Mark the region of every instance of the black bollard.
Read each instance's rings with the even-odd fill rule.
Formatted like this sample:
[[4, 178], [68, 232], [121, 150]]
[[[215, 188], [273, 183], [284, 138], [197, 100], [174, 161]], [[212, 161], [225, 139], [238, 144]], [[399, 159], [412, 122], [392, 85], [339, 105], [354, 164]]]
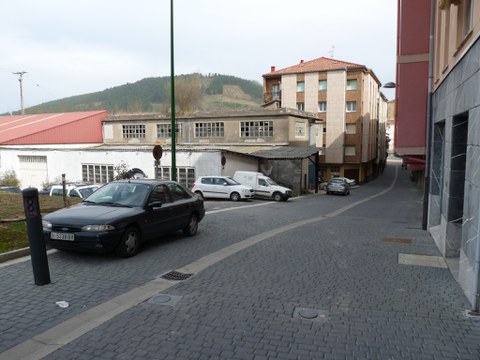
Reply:
[[38, 197], [38, 190], [35, 188], [29, 188], [22, 191], [23, 195], [24, 206], [26, 221], [28, 238], [30, 246], [31, 258], [35, 283], [37, 285], [44, 285], [50, 283], [50, 278], [46, 248], [44, 237], [43, 235], [42, 222]]

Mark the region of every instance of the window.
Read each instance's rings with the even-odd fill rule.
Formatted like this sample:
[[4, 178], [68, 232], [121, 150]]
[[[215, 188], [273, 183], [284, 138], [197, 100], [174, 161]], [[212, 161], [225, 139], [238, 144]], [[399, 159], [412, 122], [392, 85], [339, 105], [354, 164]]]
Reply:
[[458, 7], [457, 18], [457, 25], [458, 23], [457, 32], [457, 46], [461, 46], [462, 42], [466, 36], [470, 33], [472, 29], [473, 19], [473, 0], [463, 0]]
[[295, 137], [300, 137], [304, 138], [306, 135], [306, 124], [302, 122], [295, 122]]
[[326, 112], [327, 110], [327, 102], [323, 101], [321, 102], [319, 102], [318, 105], [319, 110], [317, 111], [322, 112]]
[[331, 178], [340, 176], [340, 167], [338, 166], [331, 166]]
[[93, 183], [100, 184], [109, 182], [114, 180], [114, 165], [88, 164], [82, 164], [82, 181], [88, 183]]
[[355, 146], [345, 146], [344, 152], [345, 156], [355, 156], [356, 154], [356, 150]]
[[197, 138], [222, 137], [224, 136], [224, 123], [222, 122], [210, 122], [206, 123], [195, 123], [195, 137]]
[[349, 79], [351, 80], [347, 80], [346, 89], [347, 90], [357, 90], [357, 80], [355, 79]]
[[327, 80], [320, 80], [319, 83], [319, 91], [323, 91], [327, 90]]
[[123, 137], [124, 139], [135, 138], [145, 138], [145, 125], [123, 125], [122, 128]]
[[356, 109], [356, 101], [348, 101], [350, 102], [346, 102], [346, 112], [354, 112], [358, 111]]
[[281, 99], [280, 84], [276, 84], [272, 85], [272, 100], [279, 100]]
[[273, 121], [250, 121], [246, 122], [240, 122], [240, 129], [241, 137], [273, 137]]
[[297, 82], [297, 92], [304, 92], [305, 88], [305, 84], [302, 80], [302, 82]]
[[356, 125], [354, 124], [347, 124], [346, 127], [346, 134], [356, 134]]
[[[171, 138], [172, 134], [171, 133], [171, 124], [157, 124], [157, 138]], [[175, 124], [176, 132], [176, 136], [182, 136], [182, 124]]]
[[178, 201], [184, 199], [188, 199], [192, 196], [186, 192], [182, 187], [177, 184], [175, 184], [171, 183], [173, 184], [168, 184], [168, 187], [172, 196], [173, 200], [174, 201]]
[[297, 110], [304, 111], [304, 103], [297, 103], [296, 106], [297, 106]]
[[[196, 179], [195, 172], [195, 168], [185, 167], [177, 167], [177, 181], [181, 184], [188, 188], [192, 186]], [[156, 172], [156, 178], [158, 179], [171, 180], [171, 167], [158, 167]]]
[[45, 156], [25, 155], [19, 155], [18, 158], [19, 162], [22, 163], [35, 163], [46, 164], [47, 162], [47, 157]]

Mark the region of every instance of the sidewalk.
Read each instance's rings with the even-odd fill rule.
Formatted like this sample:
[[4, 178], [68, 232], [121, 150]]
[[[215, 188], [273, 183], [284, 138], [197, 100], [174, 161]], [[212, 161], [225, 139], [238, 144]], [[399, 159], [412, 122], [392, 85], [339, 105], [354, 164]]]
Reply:
[[[468, 315], [469, 305], [429, 234], [421, 229], [421, 193], [395, 163], [389, 163], [385, 174], [379, 179], [361, 186], [349, 197], [308, 196], [289, 203], [272, 204], [270, 213], [263, 207], [253, 208], [243, 214], [218, 213], [210, 216], [208, 231], [240, 218], [247, 220], [262, 213], [267, 224], [282, 220], [283, 224], [206, 254], [194, 254], [172, 273], [171, 268], [145, 253], [141, 261], [122, 262], [114, 258], [78, 256], [66, 253], [50, 256], [51, 271], [57, 274], [52, 284], [40, 287], [34, 286], [30, 261], [0, 267], [0, 359], [277, 359], [480, 359], [480, 320]], [[69, 300], [69, 308], [61, 308], [54, 303], [60, 300]], [[99, 271], [103, 272], [103, 280], [99, 280]], [[303, 221], [294, 217], [303, 214]]]

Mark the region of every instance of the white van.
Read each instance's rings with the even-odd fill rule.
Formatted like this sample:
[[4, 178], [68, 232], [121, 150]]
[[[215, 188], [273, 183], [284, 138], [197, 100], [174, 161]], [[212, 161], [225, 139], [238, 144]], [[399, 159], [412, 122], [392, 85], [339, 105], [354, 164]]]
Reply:
[[276, 201], [285, 201], [289, 199], [293, 194], [291, 190], [285, 187], [281, 186], [277, 184], [273, 180], [259, 172], [243, 171], [236, 171], [232, 178], [241, 184], [246, 185], [252, 187], [255, 191], [255, 196], [258, 197], [270, 198]]

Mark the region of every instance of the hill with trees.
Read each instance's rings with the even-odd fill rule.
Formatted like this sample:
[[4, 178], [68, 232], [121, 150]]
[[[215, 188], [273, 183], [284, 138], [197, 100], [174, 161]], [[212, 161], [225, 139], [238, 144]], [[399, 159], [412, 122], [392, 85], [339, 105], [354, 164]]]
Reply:
[[[110, 114], [150, 112], [163, 113], [170, 113], [171, 96], [170, 77], [144, 78], [134, 83], [130, 83], [93, 93], [75, 96], [48, 102], [25, 109], [25, 114], [50, 113], [80, 111], [107, 110]], [[227, 75], [213, 74], [204, 75], [195, 73], [175, 76], [175, 111], [179, 114], [187, 114], [199, 111], [246, 110], [258, 108], [262, 102], [262, 85], [258, 82]]]

